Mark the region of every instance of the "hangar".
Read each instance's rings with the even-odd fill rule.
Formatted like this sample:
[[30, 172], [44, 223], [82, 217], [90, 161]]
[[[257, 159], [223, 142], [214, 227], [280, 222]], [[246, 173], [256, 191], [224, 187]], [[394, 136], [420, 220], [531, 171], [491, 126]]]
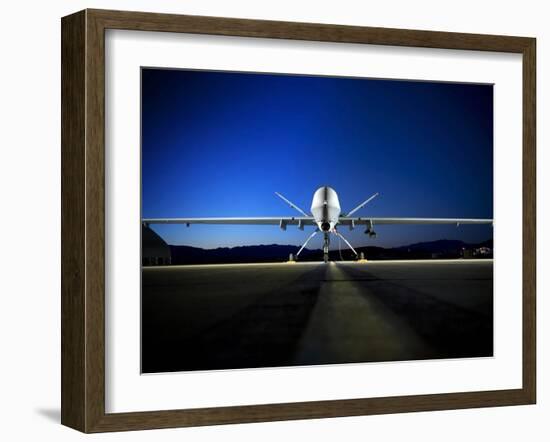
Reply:
[[169, 245], [155, 232], [147, 226], [142, 225], [142, 266], [169, 265], [171, 262], [171, 251]]

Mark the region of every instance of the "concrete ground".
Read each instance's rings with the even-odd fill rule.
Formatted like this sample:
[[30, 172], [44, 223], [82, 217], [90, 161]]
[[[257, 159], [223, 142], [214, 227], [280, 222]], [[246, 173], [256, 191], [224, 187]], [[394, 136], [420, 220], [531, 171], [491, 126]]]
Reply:
[[385, 361], [493, 356], [493, 260], [457, 260], [453, 261], [382, 261], [362, 263], [329, 263], [213, 265], [158, 267], [143, 268], [142, 275], [142, 371], [146, 373], [177, 371]]

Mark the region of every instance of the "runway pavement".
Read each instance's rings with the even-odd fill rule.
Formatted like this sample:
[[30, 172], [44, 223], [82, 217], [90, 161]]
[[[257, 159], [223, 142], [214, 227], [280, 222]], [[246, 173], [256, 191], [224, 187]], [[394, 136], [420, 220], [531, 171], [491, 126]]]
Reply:
[[493, 356], [493, 260], [452, 260], [448, 261], [372, 261], [365, 263], [329, 263], [214, 265], [156, 267], [144, 268], [142, 274], [142, 373], [193, 370], [222, 369], [425, 359]]

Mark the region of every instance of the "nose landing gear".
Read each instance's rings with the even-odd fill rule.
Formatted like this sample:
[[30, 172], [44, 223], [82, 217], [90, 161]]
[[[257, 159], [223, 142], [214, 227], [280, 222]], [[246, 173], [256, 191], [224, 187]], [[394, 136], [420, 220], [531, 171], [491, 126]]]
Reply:
[[324, 236], [323, 252], [324, 258], [324, 263], [328, 263], [329, 261], [329, 250], [330, 240], [329, 233], [325, 231]]

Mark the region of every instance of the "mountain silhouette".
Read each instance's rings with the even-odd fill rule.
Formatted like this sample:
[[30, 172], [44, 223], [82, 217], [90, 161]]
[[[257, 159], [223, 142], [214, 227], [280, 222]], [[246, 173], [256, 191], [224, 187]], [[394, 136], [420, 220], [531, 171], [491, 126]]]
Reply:
[[[171, 263], [176, 265], [181, 264], [253, 263], [270, 262], [280, 262], [288, 259], [290, 254], [296, 255], [300, 247], [293, 245], [270, 244], [206, 249], [182, 245], [170, 245], [171, 257]], [[481, 243], [472, 244], [457, 240], [442, 239], [434, 241], [416, 243], [404, 246], [388, 248], [369, 246], [355, 248], [358, 253], [363, 253], [368, 260], [401, 259], [450, 259], [464, 257], [469, 252], [468, 257], [477, 257], [471, 254], [482, 247], [488, 247], [492, 252], [481, 257], [492, 257], [493, 239], [488, 240]], [[322, 250], [304, 248], [299, 257], [299, 261], [320, 261], [322, 257]], [[351, 260], [355, 258], [351, 250], [342, 248], [341, 250], [330, 250], [330, 260]]]

